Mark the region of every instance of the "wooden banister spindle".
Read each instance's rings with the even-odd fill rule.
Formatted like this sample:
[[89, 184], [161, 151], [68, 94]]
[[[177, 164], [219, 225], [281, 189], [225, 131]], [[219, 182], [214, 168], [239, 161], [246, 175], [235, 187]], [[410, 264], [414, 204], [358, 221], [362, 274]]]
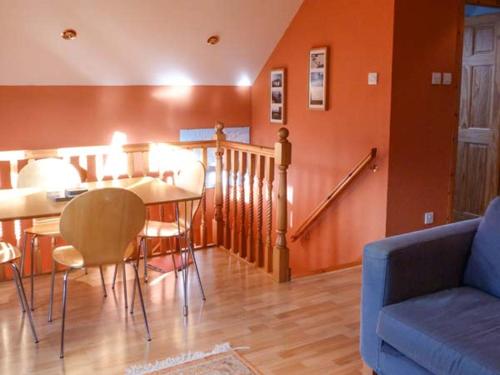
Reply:
[[246, 258], [246, 240], [247, 242], [246, 233], [246, 214], [245, 191], [245, 179], [247, 167], [247, 153], [243, 152], [239, 152], [239, 173], [240, 177], [239, 192], [239, 212], [240, 219], [239, 232], [239, 254], [242, 258]]
[[224, 167], [225, 171], [226, 169], [226, 174], [224, 204], [225, 217], [224, 218], [225, 222], [224, 223], [224, 246], [227, 250], [231, 248], [231, 222], [230, 211], [231, 179], [231, 152], [228, 148], [225, 150]]
[[[201, 202], [201, 215], [200, 228], [201, 246], [205, 248], [207, 245], [207, 234], [206, 211], [206, 196], [204, 195]], [[208, 163], [208, 151], [206, 147], [202, 147], [202, 162], [207, 169]], [[216, 210], [219, 209], [219, 213], [222, 217], [222, 197], [220, 197], [220, 202], [216, 202]], [[218, 234], [214, 237], [214, 241], [218, 241], [216, 239]], [[222, 183], [220, 180], [220, 185], [222, 188]], [[220, 241], [215, 244], [219, 245]], [[219, 203], [219, 207], [217, 207], [217, 203]], [[220, 235], [219, 239], [222, 237]]]
[[256, 171], [257, 181], [257, 232], [256, 255], [256, 262], [257, 266], [262, 267], [264, 266], [264, 261], [263, 224], [263, 189], [265, 173], [265, 166], [266, 158], [260, 154], [257, 159], [257, 167]]
[[87, 155], [80, 155], [78, 158], [78, 164], [80, 168], [80, 173], [82, 177], [84, 177], [83, 181], [88, 181], [88, 159]]
[[281, 128], [278, 133], [279, 137], [279, 141], [275, 145], [275, 159], [279, 169], [278, 180], [278, 187], [276, 211], [277, 222], [276, 227], [276, 240], [273, 252], [273, 279], [278, 282], [285, 282], [290, 280], [289, 253], [286, 242], [287, 224], [287, 169], [291, 162], [291, 144], [288, 140], [289, 131], [285, 128]]
[[96, 155], [95, 156], [95, 172], [96, 180], [98, 181], [102, 181], [104, 177], [104, 158], [103, 154], [98, 154]]
[[148, 176], [150, 171], [149, 158], [149, 151], [146, 151], [142, 152], [142, 168], [143, 176]]
[[[223, 206], [223, 167], [222, 158], [225, 150], [222, 147], [221, 142], [225, 140], [225, 135], [223, 131], [224, 125], [220, 122], [215, 125], [215, 133], [214, 138], [216, 142], [215, 157], [216, 155], [216, 175], [214, 201], [215, 209], [213, 223], [213, 240], [217, 246], [224, 245], [224, 229]], [[205, 164], [208, 159], [206, 155], [207, 150], [205, 147], [203, 157], [205, 159]], [[225, 193], [229, 195], [229, 188]], [[226, 220], [230, 219], [227, 215]], [[225, 210], [229, 210], [227, 206]], [[228, 225], [227, 221], [226, 225]]]
[[12, 188], [16, 188], [17, 187], [18, 169], [18, 161], [16, 160], [11, 160], [9, 164], [10, 164], [10, 185]]
[[239, 168], [238, 151], [232, 149], [232, 168], [233, 188], [232, 186], [233, 194], [233, 218], [231, 230], [231, 248], [236, 254], [238, 251], [238, 172]]
[[128, 152], [127, 155], [127, 174], [129, 178], [133, 177], [135, 168], [134, 165], [134, 153], [132, 152]]
[[247, 257], [246, 257], [249, 262], [255, 262], [255, 240], [254, 229], [254, 183], [256, 163], [256, 155], [252, 153], [248, 153], [248, 182], [249, 188], [248, 195], [249, 193], [248, 214], [247, 246], [246, 250], [247, 252]]
[[266, 160], [267, 167], [266, 170], [266, 185], [267, 193], [266, 228], [266, 242], [264, 252], [264, 267], [267, 272], [272, 272], [273, 263], [272, 258], [272, 198], [274, 175], [274, 158], [268, 157]]

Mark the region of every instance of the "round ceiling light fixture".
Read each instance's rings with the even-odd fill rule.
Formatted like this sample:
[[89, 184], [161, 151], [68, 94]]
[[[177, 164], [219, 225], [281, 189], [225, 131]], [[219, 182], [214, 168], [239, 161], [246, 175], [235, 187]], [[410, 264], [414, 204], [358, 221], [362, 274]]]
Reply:
[[76, 39], [77, 35], [77, 34], [76, 30], [72, 29], [66, 29], [61, 33], [61, 37], [65, 40], [72, 40]]
[[207, 44], [212, 45], [216, 45], [220, 40], [219, 36], [217, 35], [214, 35], [210, 36], [207, 40]]

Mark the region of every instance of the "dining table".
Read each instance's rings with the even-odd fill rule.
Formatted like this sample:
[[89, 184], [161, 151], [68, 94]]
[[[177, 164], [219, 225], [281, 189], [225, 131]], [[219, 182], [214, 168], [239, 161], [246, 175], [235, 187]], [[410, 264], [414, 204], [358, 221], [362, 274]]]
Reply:
[[[77, 188], [89, 191], [102, 188], [124, 188], [137, 194], [142, 200], [146, 206], [150, 206], [166, 204], [175, 204], [177, 213], [179, 204], [187, 204], [202, 199], [202, 195], [188, 191], [157, 178], [146, 176], [81, 183]], [[14, 188], [12, 189], [0, 189], [0, 222], [5, 221], [55, 217], [59, 216], [70, 200], [58, 201], [51, 198], [50, 192], [37, 188]], [[181, 250], [181, 254], [184, 296], [184, 315], [187, 315], [187, 272], [189, 265], [189, 251]], [[188, 236], [184, 236], [191, 251], [195, 250]], [[177, 214], [176, 220], [179, 224], [179, 218]]]
[[[59, 216], [62, 212], [68, 201], [56, 201], [50, 198], [46, 190], [36, 188], [16, 188], [12, 189], [0, 189], [0, 221], [18, 220], [53, 217]], [[134, 192], [141, 198], [146, 206], [174, 203], [189, 202], [201, 199], [201, 195], [188, 191], [171, 184], [168, 184], [159, 178], [149, 177], [135, 177], [128, 178], [90, 182], [84, 182], [78, 188], [90, 190], [113, 187], [126, 189]]]

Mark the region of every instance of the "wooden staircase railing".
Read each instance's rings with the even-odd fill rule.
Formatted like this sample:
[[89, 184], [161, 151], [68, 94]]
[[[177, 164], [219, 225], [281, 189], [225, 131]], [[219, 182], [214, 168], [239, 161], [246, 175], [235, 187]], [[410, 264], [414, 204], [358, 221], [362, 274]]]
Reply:
[[[272, 274], [275, 281], [282, 282], [290, 280], [289, 253], [286, 243], [287, 217], [287, 170], [291, 162], [291, 145], [287, 138], [290, 132], [285, 128], [281, 128], [278, 133], [279, 138], [274, 148], [258, 146], [226, 141], [222, 124], [217, 124], [215, 138], [216, 144], [216, 163], [215, 210], [213, 226], [213, 236], [217, 245], [223, 247]], [[279, 169], [276, 208], [276, 236], [274, 248], [272, 244], [273, 184], [275, 177], [275, 164]]]
[[[200, 206], [200, 214], [196, 222], [195, 241], [199, 248], [216, 245], [227, 249], [233, 254], [272, 274], [274, 280], [282, 282], [290, 280], [288, 252], [286, 241], [287, 200], [286, 193], [287, 170], [291, 160], [291, 145], [288, 139], [288, 130], [283, 128], [278, 131], [278, 141], [274, 147], [269, 147], [226, 141], [222, 123], [217, 123], [213, 140], [205, 141], [130, 144], [118, 146], [100, 146], [64, 148], [45, 150], [0, 151], [0, 189], [16, 186], [17, 173], [25, 164], [40, 158], [55, 157], [67, 160], [82, 171], [86, 181], [142, 176], [164, 176], [168, 168], [162, 161], [172, 154], [165, 155], [166, 150], [186, 149], [198, 151], [202, 161], [207, 165], [210, 150], [215, 150], [216, 165], [214, 189], [207, 189], [207, 194]], [[28, 220], [0, 223], [0, 237], [12, 243], [20, 243], [23, 229], [31, 225]], [[44, 244], [35, 261], [35, 273], [42, 273], [50, 270], [50, 244]], [[273, 199], [275, 165], [278, 169], [277, 196]], [[118, 161], [119, 168], [106, 168], [106, 164], [113, 158]], [[157, 244], [151, 251], [165, 252], [167, 244]], [[276, 215], [275, 232], [273, 237], [273, 211]], [[5, 279], [4, 270], [0, 266], [0, 280]]]
[[369, 154], [364, 157], [336, 186], [330, 191], [328, 195], [312, 212], [303, 223], [302, 223], [291, 237], [291, 241], [294, 242], [302, 236], [319, 217], [324, 211], [346, 188], [376, 156], [377, 150], [376, 148], [372, 148]]

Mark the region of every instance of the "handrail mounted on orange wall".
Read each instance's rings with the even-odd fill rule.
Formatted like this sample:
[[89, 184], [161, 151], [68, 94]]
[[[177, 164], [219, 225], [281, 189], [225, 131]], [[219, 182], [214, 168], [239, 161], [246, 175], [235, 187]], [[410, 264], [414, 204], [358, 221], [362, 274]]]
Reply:
[[307, 230], [318, 218], [321, 214], [346, 188], [376, 156], [377, 152], [377, 148], [372, 148], [369, 154], [364, 157], [336, 186], [330, 191], [328, 195], [313, 211], [309, 216], [299, 227], [291, 237], [291, 241], [294, 242], [304, 234]]

